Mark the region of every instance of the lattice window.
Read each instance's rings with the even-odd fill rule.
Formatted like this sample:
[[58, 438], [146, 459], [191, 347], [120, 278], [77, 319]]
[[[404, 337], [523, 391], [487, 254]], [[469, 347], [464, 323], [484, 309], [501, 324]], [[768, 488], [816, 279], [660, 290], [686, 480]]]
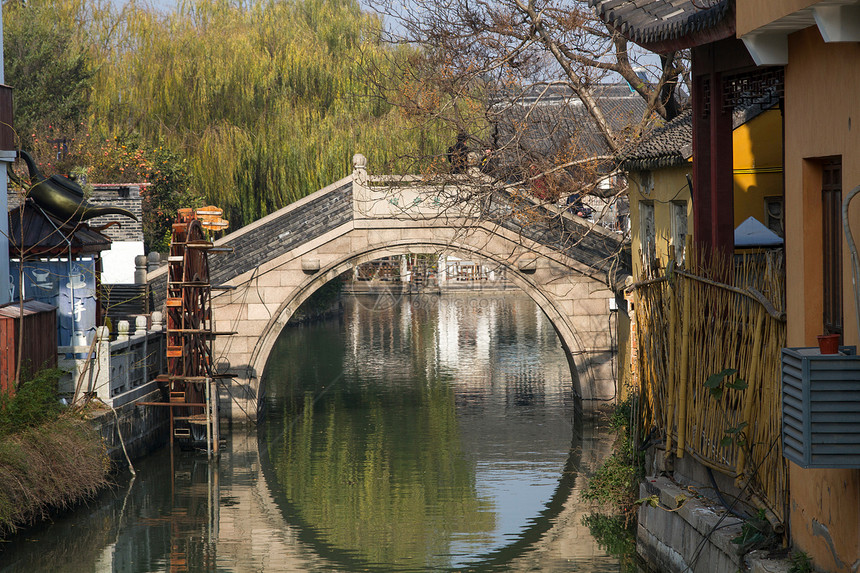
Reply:
[[841, 158], [826, 161], [822, 166], [823, 253], [823, 295], [824, 311], [823, 318], [825, 334], [842, 334], [842, 328], [842, 233], [841, 209], [842, 203], [842, 189]]
[[738, 107], [747, 107], [755, 103], [769, 106], [780, 99], [784, 92], [784, 69], [780, 67], [770, 67], [759, 70], [737, 74], [727, 75], [723, 77], [724, 92], [723, 111], [730, 111]]

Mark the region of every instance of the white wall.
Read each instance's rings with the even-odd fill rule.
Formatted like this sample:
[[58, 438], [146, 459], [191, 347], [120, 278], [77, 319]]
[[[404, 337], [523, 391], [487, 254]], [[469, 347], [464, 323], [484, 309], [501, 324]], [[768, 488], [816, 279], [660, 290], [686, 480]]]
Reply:
[[134, 283], [134, 272], [135, 268], [134, 261], [135, 257], [139, 255], [144, 255], [144, 246], [142, 241], [132, 241], [128, 242], [114, 241], [111, 245], [111, 250], [101, 252], [102, 260], [102, 277], [101, 279], [103, 284], [129, 284]]

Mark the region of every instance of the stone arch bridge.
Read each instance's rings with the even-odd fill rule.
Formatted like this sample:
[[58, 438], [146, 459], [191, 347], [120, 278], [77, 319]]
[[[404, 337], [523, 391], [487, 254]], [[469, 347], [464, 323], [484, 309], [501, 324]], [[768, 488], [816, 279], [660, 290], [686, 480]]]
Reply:
[[[217, 330], [238, 333], [216, 338], [215, 346], [218, 368], [236, 376], [222, 390], [222, 411], [237, 421], [255, 417], [265, 391], [260, 380], [275, 341], [291, 316], [316, 289], [357, 265], [385, 256], [413, 253], [462, 253], [493, 261], [506, 269], [507, 278], [532, 298], [554, 325], [569, 360], [575, 390], [585, 411], [598, 402], [613, 400], [617, 391], [613, 365], [617, 346], [609, 327], [614, 287], [630, 270], [620, 236], [601, 227], [501, 191], [474, 194], [474, 183], [436, 185], [413, 176], [369, 177], [364, 156], [355, 155], [353, 174], [216, 241], [216, 245], [233, 247], [233, 252], [210, 257], [211, 284], [229, 286], [231, 290], [213, 290], [212, 307]], [[166, 267], [148, 274], [157, 309], [166, 297]]]

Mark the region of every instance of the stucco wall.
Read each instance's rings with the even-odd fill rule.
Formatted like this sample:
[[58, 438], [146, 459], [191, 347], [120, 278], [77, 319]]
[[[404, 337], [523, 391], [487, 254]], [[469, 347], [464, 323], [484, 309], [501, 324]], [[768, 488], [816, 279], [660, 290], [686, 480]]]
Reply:
[[[787, 340], [789, 346], [813, 346], [823, 329], [822, 306], [822, 211], [820, 158], [841, 155], [843, 198], [860, 180], [860, 64], [860, 43], [824, 44], [817, 29], [813, 26], [789, 36], [789, 64], [785, 70], [785, 151], [787, 288], [788, 320]], [[811, 555], [818, 571], [857, 571], [860, 566], [860, 470], [804, 470], [791, 463], [791, 530], [795, 546]], [[847, 245], [843, 239], [843, 307], [845, 344], [859, 344]], [[850, 212], [850, 226], [860, 233], [860, 201], [855, 201]]]
[[662, 265], [667, 264], [671, 234], [671, 205], [673, 201], [687, 203], [687, 234], [693, 234], [692, 205], [686, 175], [692, 173], [692, 164], [682, 166], [651, 171], [654, 189], [646, 194], [641, 172], [631, 172], [629, 176], [630, 183], [629, 190], [633, 276], [638, 280], [641, 275], [642, 265], [640, 252], [641, 238], [640, 203], [651, 202], [654, 206], [656, 237], [656, 254]]
[[765, 198], [783, 196], [782, 149], [782, 119], [780, 110], [775, 108], [766, 111], [733, 130], [734, 203], [734, 223], [736, 227], [750, 216], [754, 217], [766, 226]]

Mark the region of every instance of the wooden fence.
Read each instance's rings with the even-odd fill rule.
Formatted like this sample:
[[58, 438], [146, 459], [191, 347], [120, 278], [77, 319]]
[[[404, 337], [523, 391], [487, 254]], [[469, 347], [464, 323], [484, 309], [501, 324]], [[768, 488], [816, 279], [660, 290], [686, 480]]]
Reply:
[[667, 451], [681, 457], [687, 454], [709, 468], [733, 477], [753, 501], [783, 523], [786, 517], [787, 471], [781, 450], [781, 397], [780, 352], [785, 343], [784, 264], [781, 252], [736, 256], [733, 261], [710, 256], [707, 261], [689, 250], [686, 268], [674, 268], [673, 264], [633, 285], [638, 353], [635, 376], [642, 409], [642, 432], [657, 430], [665, 437]]

